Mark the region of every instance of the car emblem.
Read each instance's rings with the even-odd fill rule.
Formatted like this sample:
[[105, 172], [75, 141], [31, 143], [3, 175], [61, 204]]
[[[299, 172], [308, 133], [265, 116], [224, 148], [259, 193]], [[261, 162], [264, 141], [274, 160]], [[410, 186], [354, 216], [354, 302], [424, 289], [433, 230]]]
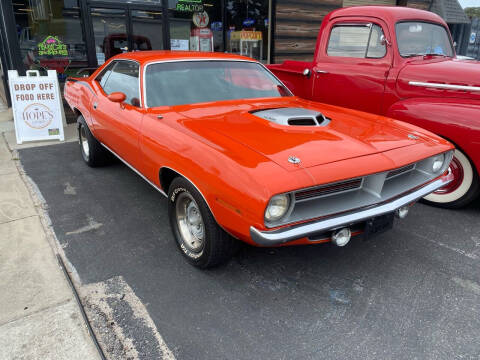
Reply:
[[289, 162], [293, 164], [298, 164], [302, 161], [300, 159], [294, 156], [290, 156], [288, 159], [288, 163]]
[[413, 134], [408, 134], [408, 138], [413, 139], [411, 140], [415, 140], [419, 139], [419, 137]]

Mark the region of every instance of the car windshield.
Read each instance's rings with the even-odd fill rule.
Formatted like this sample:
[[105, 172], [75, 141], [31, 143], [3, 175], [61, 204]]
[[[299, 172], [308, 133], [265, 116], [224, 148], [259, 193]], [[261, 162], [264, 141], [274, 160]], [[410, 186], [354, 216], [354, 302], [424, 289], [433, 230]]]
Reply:
[[402, 22], [396, 24], [396, 31], [398, 47], [400, 53], [402, 57], [408, 57], [422, 55], [435, 55], [452, 57], [454, 53], [447, 31], [443, 26], [436, 24], [421, 22]]
[[146, 98], [147, 107], [169, 106], [228, 100], [291, 96], [293, 95], [271, 74], [261, 65], [253, 62], [237, 61], [181, 61], [175, 62], [154, 63], [147, 65], [145, 74]]

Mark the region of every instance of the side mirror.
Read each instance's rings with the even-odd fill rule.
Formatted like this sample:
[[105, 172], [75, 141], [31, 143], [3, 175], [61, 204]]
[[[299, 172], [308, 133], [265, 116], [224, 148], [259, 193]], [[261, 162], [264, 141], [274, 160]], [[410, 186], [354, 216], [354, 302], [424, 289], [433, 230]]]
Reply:
[[389, 46], [391, 45], [387, 38], [386, 39], [385, 35], [382, 34], [380, 38], [380, 41], [381, 45], [386, 46], [384, 45]]
[[124, 93], [120, 92], [114, 92], [108, 95], [108, 99], [113, 102], [120, 103], [124, 102], [126, 98], [126, 96]]

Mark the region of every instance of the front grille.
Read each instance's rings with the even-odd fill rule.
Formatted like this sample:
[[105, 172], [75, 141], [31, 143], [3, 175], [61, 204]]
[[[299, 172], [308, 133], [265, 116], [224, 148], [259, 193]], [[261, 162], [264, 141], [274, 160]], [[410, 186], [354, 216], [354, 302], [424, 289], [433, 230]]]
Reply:
[[[397, 198], [430, 181], [439, 176], [440, 172], [434, 174], [431, 170], [435, 155], [417, 162], [394, 169], [360, 176], [346, 180], [333, 183], [319, 185], [308, 188], [299, 189], [288, 193], [294, 199], [292, 208], [288, 214], [277, 222], [271, 223], [266, 222], [265, 224], [269, 229], [287, 224], [301, 223], [313, 219], [324, 218], [354, 211], [358, 209], [375, 206]], [[453, 153], [447, 153], [450, 159]]]
[[390, 171], [387, 175], [387, 179], [394, 177], [401, 174], [405, 173], [414, 169], [415, 168], [415, 164], [411, 164], [401, 168]]
[[328, 195], [348, 191], [358, 189], [362, 186], [362, 178], [357, 178], [359, 179], [354, 179], [346, 181], [319, 187], [302, 191], [295, 192], [295, 200], [299, 201], [316, 197]]

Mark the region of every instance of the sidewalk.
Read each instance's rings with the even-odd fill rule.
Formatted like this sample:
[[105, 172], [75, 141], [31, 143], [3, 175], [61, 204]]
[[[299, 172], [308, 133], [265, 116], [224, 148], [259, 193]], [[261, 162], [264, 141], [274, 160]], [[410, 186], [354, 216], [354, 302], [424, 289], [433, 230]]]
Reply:
[[22, 359], [89, 360], [101, 359], [89, 334], [73, 292], [56, 258], [58, 251], [55, 240], [42, 224], [42, 209], [38, 207], [40, 202], [32, 198], [24, 179], [17, 167], [15, 153], [10, 151], [5, 138], [12, 138], [13, 123], [8, 112], [4, 111], [0, 113], [0, 360]]

